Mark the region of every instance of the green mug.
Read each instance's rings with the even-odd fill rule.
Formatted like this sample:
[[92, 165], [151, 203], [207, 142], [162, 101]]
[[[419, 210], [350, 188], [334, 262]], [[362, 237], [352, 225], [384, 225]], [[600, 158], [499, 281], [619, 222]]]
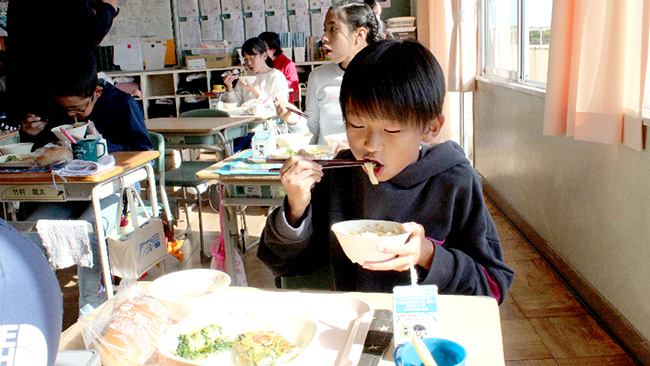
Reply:
[[106, 146], [97, 140], [85, 139], [87, 140], [81, 140], [74, 144], [72, 144], [72, 148], [73, 154], [74, 159], [88, 161], [97, 162], [98, 158], [99, 158], [107, 154]]

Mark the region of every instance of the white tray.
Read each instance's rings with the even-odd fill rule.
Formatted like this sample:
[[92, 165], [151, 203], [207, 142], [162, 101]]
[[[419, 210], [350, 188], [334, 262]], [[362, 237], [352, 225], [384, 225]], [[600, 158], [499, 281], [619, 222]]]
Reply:
[[252, 291], [240, 290], [231, 287], [223, 293], [223, 297], [215, 301], [213, 312], [222, 312], [234, 310], [254, 312], [256, 308], [261, 312], [282, 315], [290, 314], [294, 316], [301, 316], [311, 319], [316, 323], [317, 329], [309, 346], [293, 361], [288, 365], [327, 365], [350, 366], [357, 365], [363, 350], [363, 346], [374, 312], [372, 306], [363, 300], [346, 294], [333, 294], [329, 293], [319, 294], [294, 293], [271, 291]]

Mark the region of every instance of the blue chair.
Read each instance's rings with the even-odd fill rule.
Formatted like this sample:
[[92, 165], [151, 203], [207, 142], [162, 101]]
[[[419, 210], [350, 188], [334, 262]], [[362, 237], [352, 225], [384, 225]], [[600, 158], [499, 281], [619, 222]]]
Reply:
[[181, 113], [178, 117], [230, 117], [230, 115], [227, 111], [214, 109], [197, 109], [193, 110], [187, 111]]

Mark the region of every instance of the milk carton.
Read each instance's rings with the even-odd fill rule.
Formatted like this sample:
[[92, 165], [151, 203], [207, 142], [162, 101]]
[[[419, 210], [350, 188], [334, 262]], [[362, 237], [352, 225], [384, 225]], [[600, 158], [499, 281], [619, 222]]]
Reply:
[[271, 153], [275, 151], [276, 145], [276, 141], [275, 134], [269, 130], [263, 131], [257, 131], [254, 136], [252, 140], [252, 158], [261, 160], [262, 159], [268, 159]]
[[417, 285], [413, 286], [398, 286], [393, 289], [394, 308], [393, 319], [395, 347], [401, 344], [411, 342], [414, 334], [424, 338], [435, 337], [439, 336], [438, 310], [437, 306], [438, 294], [438, 288], [434, 285]]

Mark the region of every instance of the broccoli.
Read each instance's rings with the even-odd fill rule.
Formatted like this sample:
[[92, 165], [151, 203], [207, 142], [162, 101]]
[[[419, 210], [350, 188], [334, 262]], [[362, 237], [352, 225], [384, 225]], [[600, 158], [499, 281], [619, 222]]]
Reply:
[[222, 334], [222, 328], [216, 324], [207, 326], [201, 329], [196, 329], [187, 334], [181, 334], [178, 338], [179, 342], [176, 350], [176, 354], [183, 358], [191, 360], [200, 360], [217, 354], [225, 350], [231, 349], [232, 343], [228, 338]]

